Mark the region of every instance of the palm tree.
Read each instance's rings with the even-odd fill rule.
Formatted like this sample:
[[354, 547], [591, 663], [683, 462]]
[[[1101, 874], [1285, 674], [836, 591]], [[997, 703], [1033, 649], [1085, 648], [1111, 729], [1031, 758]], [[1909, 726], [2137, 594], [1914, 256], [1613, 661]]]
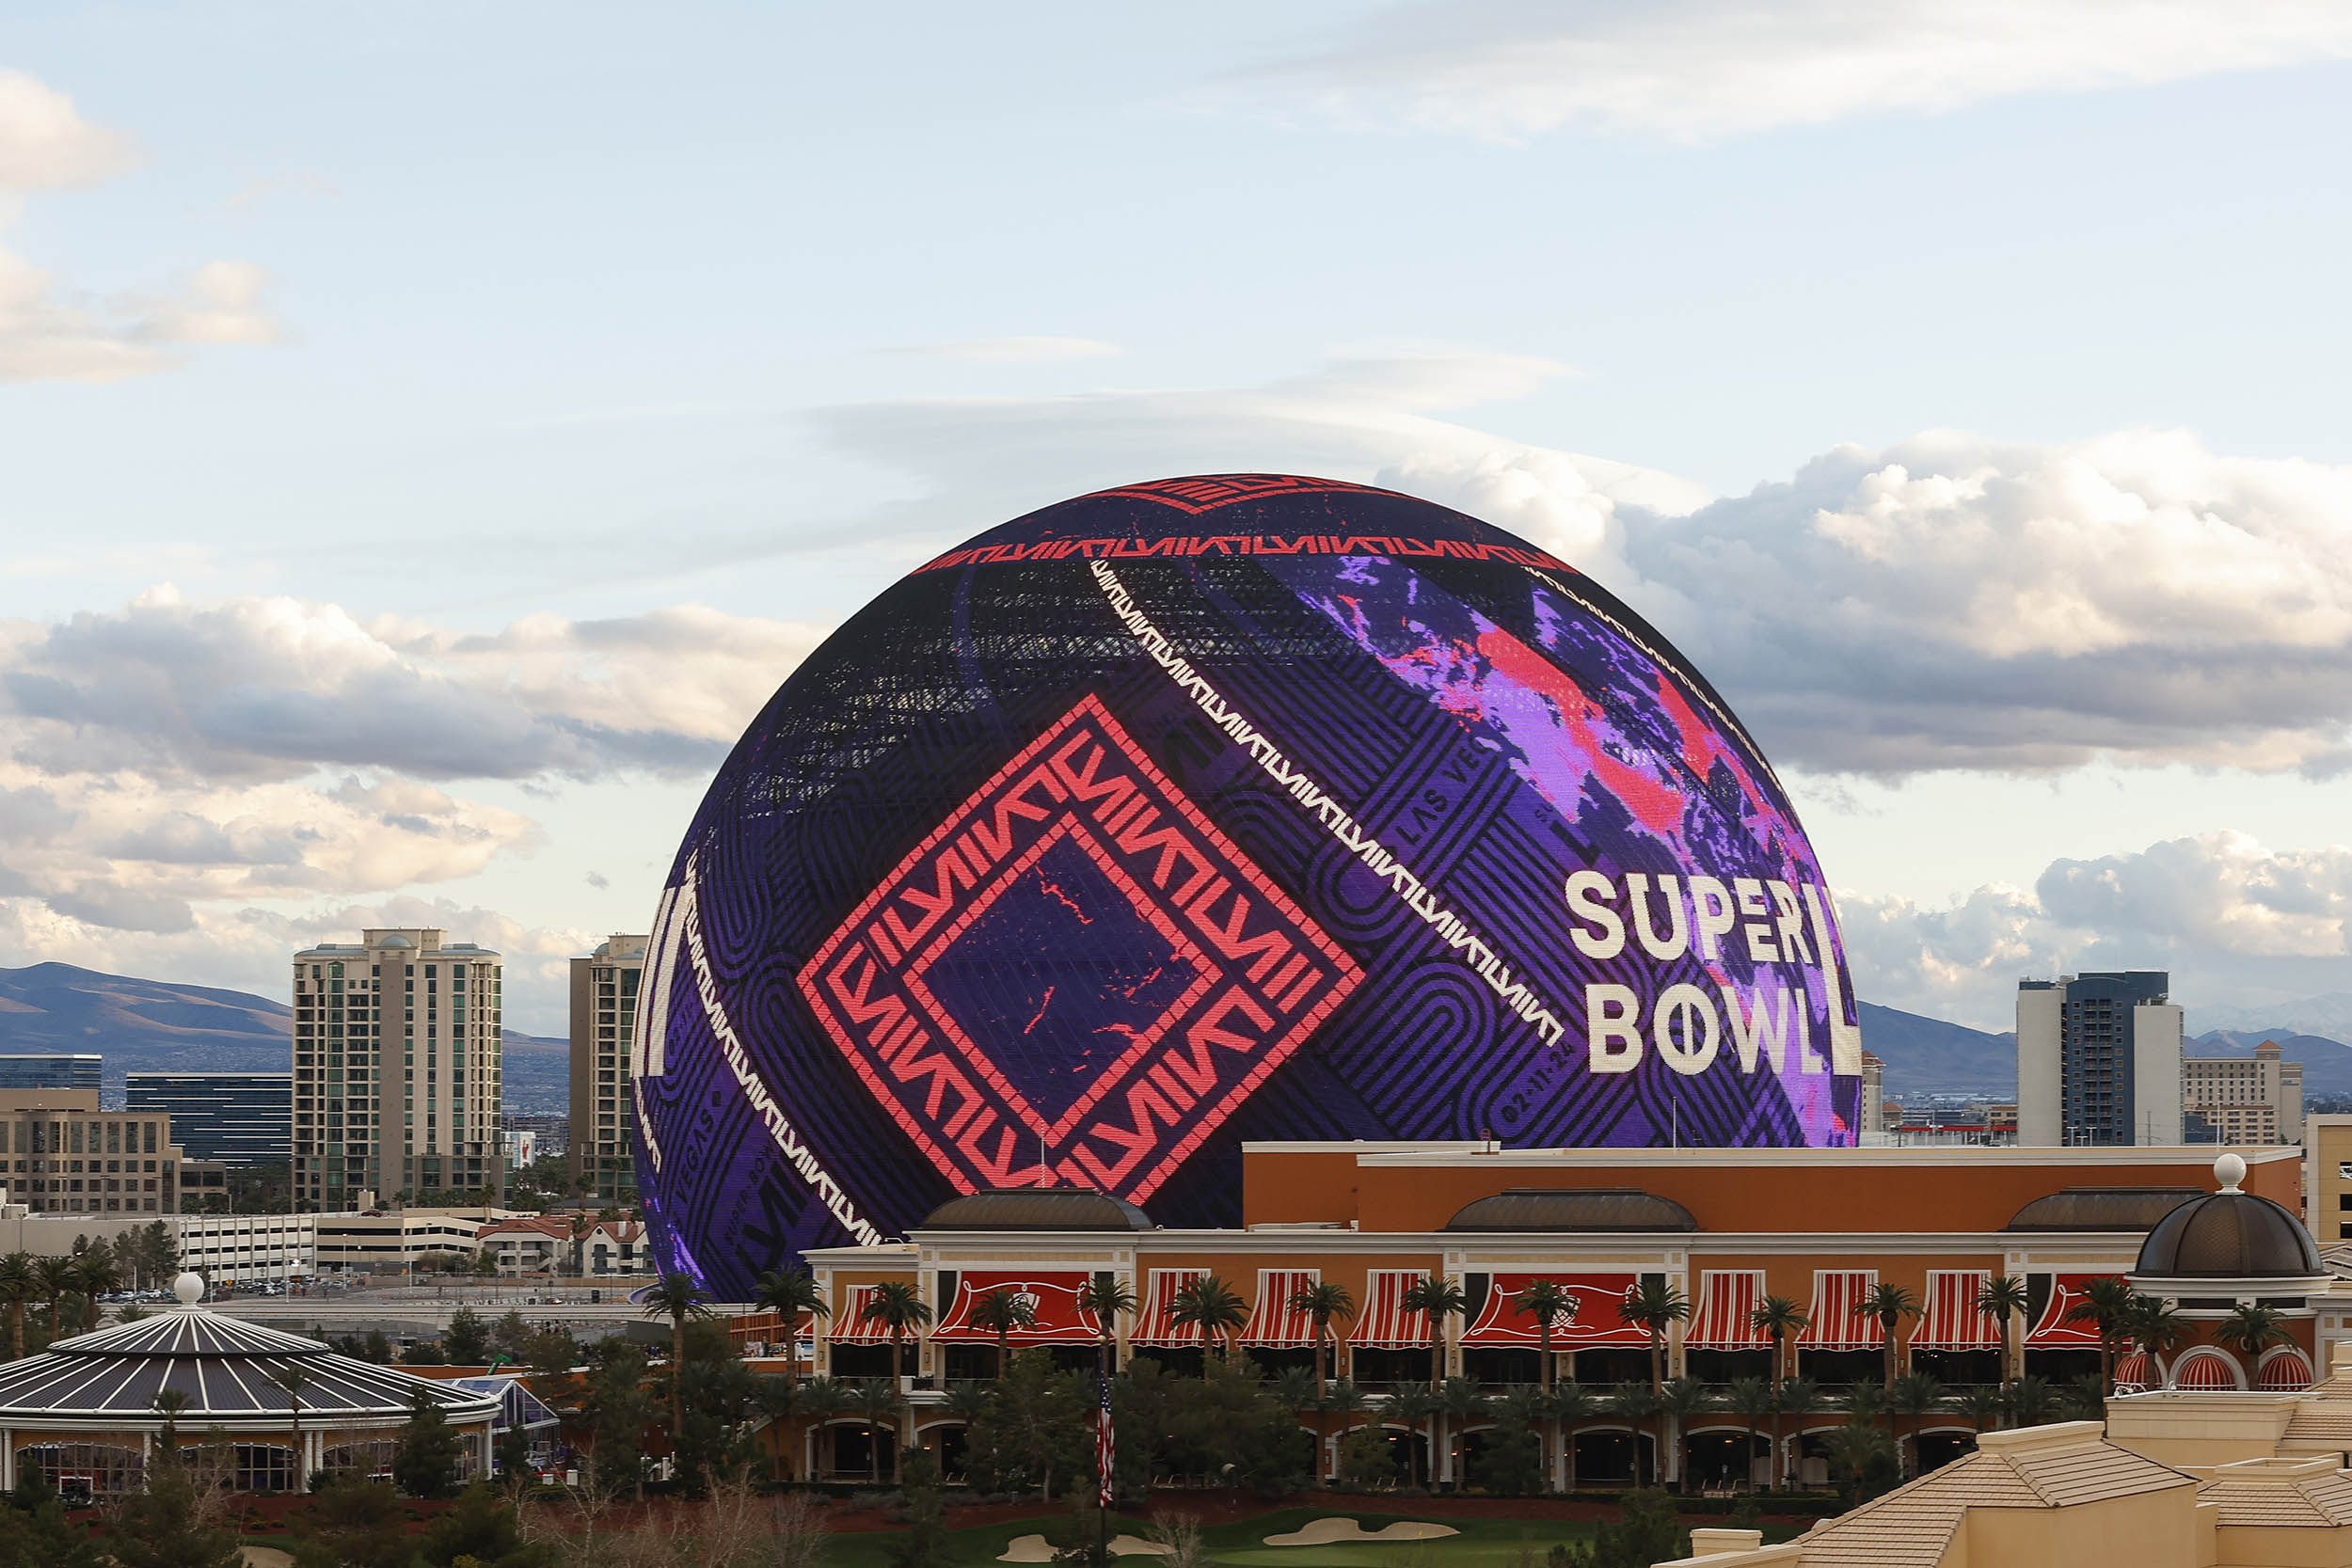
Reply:
[[[1638, 1382], [1629, 1381], [1615, 1385], [1607, 1398], [1608, 1411], [1628, 1420], [1638, 1437], [1642, 1432], [1642, 1424], [1659, 1416], [1662, 1408], [1661, 1392]], [[1651, 1484], [1662, 1481], [1664, 1470], [1663, 1457], [1653, 1438]], [[1636, 1485], [1641, 1484], [1638, 1441], [1635, 1458]]]
[[1802, 1419], [1820, 1408], [1822, 1398], [1819, 1383], [1811, 1378], [1799, 1376], [1783, 1379], [1776, 1387], [1775, 1441], [1779, 1477], [1784, 1489], [1790, 1487], [1795, 1478], [1801, 1442], [1794, 1448], [1783, 1447], [1779, 1437], [1779, 1420], [1783, 1412]]
[[2058, 1394], [2058, 1403], [2061, 1414], [2073, 1419], [2100, 1419], [2104, 1414], [2106, 1401], [2111, 1393], [2110, 1384], [2098, 1373], [2085, 1373], [2070, 1381]]
[[1595, 1415], [1595, 1402], [1589, 1391], [1574, 1381], [1564, 1384], [1556, 1384], [1548, 1397], [1549, 1413], [1554, 1422], [1558, 1445], [1565, 1465], [1565, 1485], [1572, 1494], [1577, 1483], [1576, 1473], [1575, 1433], [1577, 1426]]
[[2093, 1323], [2101, 1344], [2102, 1367], [2101, 1376], [2107, 1393], [2112, 1394], [2118, 1347], [2124, 1339], [2124, 1326], [2135, 1292], [2121, 1277], [2102, 1276], [2090, 1279], [2083, 1290], [2083, 1299], [2069, 1309], [2067, 1322]]
[[[1727, 1407], [1747, 1420], [1749, 1472], [1741, 1478], [1743, 1483], [1753, 1483], [1753, 1445], [1756, 1439], [1759, 1418], [1768, 1415], [1777, 1416], [1777, 1389], [1772, 1380], [1750, 1377], [1733, 1380], [1724, 1390], [1724, 1402]], [[1776, 1425], [1773, 1450], [1776, 1455], [1778, 1433]], [[1772, 1472], [1768, 1465], [1768, 1484]]]
[[1565, 1317], [1572, 1322], [1581, 1299], [1551, 1278], [1536, 1278], [1510, 1299], [1516, 1311], [1532, 1316], [1535, 1322], [1539, 1343], [1539, 1385], [1549, 1392], [1555, 1383], [1555, 1369], [1551, 1339], [1555, 1323]]
[[167, 1387], [158, 1390], [151, 1406], [164, 1417], [160, 1437], [166, 1464], [176, 1464], [178, 1459], [178, 1419], [193, 1403], [191, 1397], [182, 1390]]
[[[1356, 1426], [1355, 1418], [1366, 1409], [1367, 1402], [1364, 1390], [1350, 1379], [1342, 1378], [1330, 1384], [1317, 1399], [1319, 1431], [1324, 1413], [1337, 1413], [1343, 1419], [1342, 1440], [1351, 1435]], [[1318, 1474], [1323, 1474], [1322, 1458], [1318, 1456]], [[1336, 1475], [1334, 1455], [1334, 1468], [1330, 1473]]]
[[2249, 1387], [2257, 1383], [2256, 1368], [2263, 1352], [2270, 1347], [2290, 1342], [2292, 1337], [2283, 1325], [2283, 1314], [2277, 1308], [2266, 1306], [2239, 1303], [2212, 1333], [2215, 1342], [2237, 1354], [2246, 1369]]
[[1645, 1330], [1650, 1338], [1652, 1370], [1651, 1386], [1653, 1394], [1662, 1394], [1664, 1384], [1664, 1348], [1667, 1335], [1672, 1325], [1689, 1320], [1692, 1307], [1681, 1291], [1660, 1275], [1644, 1275], [1629, 1291], [1620, 1310], [1625, 1321]]
[[974, 1325], [995, 1334], [997, 1350], [995, 1373], [1000, 1380], [1009, 1372], [1009, 1340], [1010, 1332], [1034, 1328], [1036, 1322], [1035, 1311], [1029, 1301], [1010, 1286], [1000, 1285], [983, 1292], [975, 1302], [970, 1320]]
[[47, 1338], [53, 1339], [62, 1337], [61, 1306], [63, 1298], [77, 1290], [75, 1259], [66, 1257], [42, 1257], [36, 1263], [40, 1285], [40, 1291], [46, 1305], [45, 1325]]
[[2003, 1410], [2013, 1424], [2020, 1427], [2038, 1426], [2047, 1421], [2055, 1402], [2048, 1379], [2038, 1375], [2026, 1374], [2007, 1385], [2002, 1391]]
[[1880, 1280], [1869, 1286], [1852, 1308], [1856, 1316], [1876, 1319], [1883, 1333], [1883, 1391], [1891, 1393], [1897, 1374], [1899, 1343], [1898, 1333], [1901, 1321], [1907, 1317], [1915, 1319], [1920, 1315], [1920, 1306], [1915, 1294], [1906, 1288]]
[[5, 1301], [10, 1311], [11, 1359], [23, 1359], [25, 1354], [24, 1320], [27, 1305], [40, 1293], [40, 1282], [36, 1261], [30, 1253], [20, 1250], [0, 1257], [0, 1301]]
[[287, 1394], [290, 1402], [293, 1461], [292, 1465], [293, 1488], [297, 1494], [306, 1490], [308, 1481], [301, 1437], [302, 1395], [313, 1377], [310, 1370], [301, 1362], [290, 1361], [284, 1366], [268, 1370], [266, 1374], [270, 1382]]
[[[860, 1380], [854, 1391], [854, 1408], [866, 1424], [869, 1438], [869, 1482], [879, 1486], [881, 1477], [880, 1463], [880, 1440], [885, 1419], [895, 1432], [898, 1426], [902, 1406], [897, 1376], [886, 1378], [868, 1378]], [[894, 1466], [901, 1457], [894, 1450]]]
[[1451, 1276], [1424, 1275], [1404, 1290], [1399, 1301], [1406, 1312], [1427, 1314], [1432, 1355], [1430, 1384], [1433, 1393], [1441, 1386], [1446, 1371], [1445, 1341], [1447, 1319], [1466, 1314], [1469, 1301], [1459, 1280]]
[[1791, 1298], [1782, 1295], [1769, 1294], [1762, 1297], [1749, 1312], [1749, 1326], [1771, 1339], [1774, 1349], [1773, 1378], [1795, 1376], [1792, 1342], [1809, 1323], [1809, 1314]]
[[94, 1330], [100, 1323], [98, 1296], [114, 1290], [119, 1281], [121, 1270], [110, 1248], [102, 1239], [73, 1259], [73, 1288], [84, 1299], [84, 1327]]
[[[1925, 1415], [1942, 1405], [1947, 1392], [1944, 1385], [1929, 1373], [1914, 1370], [1898, 1378], [1889, 1393], [1889, 1404], [1894, 1411], [1912, 1418], [1913, 1475], [1925, 1473], [1919, 1450], [1919, 1433]], [[1899, 1433], [1897, 1439], [1898, 1465], [1901, 1460], [1901, 1440]]]
[[1989, 1277], [1979, 1290], [1975, 1302], [1977, 1309], [1994, 1319], [1999, 1325], [2001, 1334], [2001, 1363], [2005, 1374], [2010, 1369], [2011, 1358], [2011, 1319], [2021, 1322], [2031, 1305], [2026, 1281], [2016, 1275], [2004, 1274]]
[[2008, 1402], [2004, 1391], [1999, 1387], [1977, 1386], [1965, 1389], [1951, 1398], [1949, 1403], [1954, 1412], [1969, 1421], [1974, 1431], [1979, 1434], [1997, 1426]]
[[857, 1397], [846, 1384], [821, 1373], [798, 1386], [793, 1401], [803, 1420], [801, 1431], [803, 1449], [812, 1426], [821, 1426], [831, 1416], [852, 1405]]
[[682, 1377], [685, 1358], [684, 1346], [685, 1324], [690, 1318], [708, 1319], [710, 1296], [690, 1274], [665, 1272], [648, 1289], [643, 1309], [644, 1317], [656, 1320], [666, 1317], [671, 1320], [673, 1335], [671, 1376], [672, 1433], [683, 1432]]
[[1287, 1305], [1289, 1309], [1306, 1314], [1314, 1327], [1315, 1372], [1319, 1388], [1327, 1386], [1329, 1366], [1328, 1354], [1331, 1344], [1331, 1324], [1336, 1320], [1352, 1320], [1356, 1312], [1352, 1295], [1344, 1287], [1335, 1283], [1319, 1281], [1295, 1289]]
[[1170, 1298], [1169, 1314], [1172, 1323], [1194, 1325], [1201, 1335], [1203, 1350], [1203, 1379], [1209, 1377], [1207, 1348], [1216, 1342], [1220, 1358], [1230, 1358], [1230, 1338], [1248, 1323], [1248, 1306], [1229, 1284], [1214, 1274], [1204, 1274], [1183, 1284]]
[[1456, 1463], [1456, 1448], [1470, 1421], [1491, 1413], [1493, 1406], [1474, 1379], [1457, 1376], [1446, 1378], [1438, 1392], [1440, 1410], [1452, 1419], [1446, 1434], [1447, 1449], [1446, 1458], [1455, 1487], [1460, 1490], [1466, 1482], [1465, 1465]]
[[1139, 1306], [1134, 1290], [1123, 1280], [1110, 1272], [1098, 1272], [1089, 1275], [1076, 1292], [1076, 1304], [1081, 1310], [1091, 1313], [1097, 1321], [1099, 1334], [1098, 1374], [1106, 1380], [1115, 1370], [1116, 1338], [1120, 1318], [1134, 1314]]
[[1716, 1407], [1716, 1396], [1699, 1378], [1681, 1376], [1667, 1381], [1660, 1394], [1661, 1422], [1672, 1460], [1672, 1479], [1678, 1490], [1684, 1479], [1680, 1445], [1682, 1423], [1691, 1417], [1705, 1413]]
[[[864, 1321], [881, 1325], [889, 1335], [891, 1374], [886, 1384], [895, 1401], [905, 1368], [904, 1346], [908, 1334], [930, 1323], [932, 1315], [931, 1307], [921, 1297], [916, 1284], [904, 1280], [886, 1280], [873, 1287], [861, 1311]], [[894, 1452], [902, 1457], [905, 1445], [902, 1435]]]
[[2172, 1351], [2190, 1339], [2193, 1330], [2188, 1321], [2161, 1298], [2141, 1294], [2135, 1296], [2122, 1326], [2128, 1340], [2147, 1355], [2153, 1374]]
[[1424, 1445], [1431, 1478], [1434, 1482], [1436, 1460], [1436, 1419], [1439, 1402], [1436, 1393], [1417, 1381], [1394, 1385], [1390, 1395], [1387, 1413], [1404, 1422], [1408, 1435], [1406, 1479], [1409, 1485], [1421, 1485], [1409, 1438], [1416, 1433], [1417, 1425], [1426, 1419], [1429, 1430]]
[[753, 1306], [777, 1314], [782, 1320], [786, 1342], [786, 1378], [787, 1385], [797, 1382], [798, 1321], [803, 1312], [815, 1320], [830, 1319], [830, 1304], [811, 1273], [805, 1269], [778, 1269], [764, 1274], [755, 1284]]

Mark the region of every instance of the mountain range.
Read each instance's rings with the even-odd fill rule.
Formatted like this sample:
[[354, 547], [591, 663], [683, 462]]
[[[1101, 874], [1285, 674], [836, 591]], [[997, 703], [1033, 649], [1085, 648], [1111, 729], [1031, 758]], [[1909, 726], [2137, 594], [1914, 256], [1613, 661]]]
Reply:
[[[119, 1102], [125, 1070], [240, 1071], [282, 1070], [289, 1067], [292, 1014], [284, 1003], [241, 991], [118, 975], [51, 962], [0, 971], [0, 1053], [56, 1051], [101, 1053], [108, 1103]], [[1865, 1002], [1858, 1006], [1866, 1046], [1884, 1062], [1888, 1097], [1963, 1096], [2007, 1100], [2015, 1096], [2014, 1034], [1989, 1032]], [[2352, 1036], [2352, 993], [2333, 993], [2271, 1009], [2197, 1008], [2196, 1019], [2247, 1016], [2253, 1025], [2213, 1023], [2191, 1045], [2201, 1054], [2247, 1055], [2265, 1038], [2276, 1039], [2287, 1059], [2304, 1062], [2306, 1096], [2352, 1095], [2352, 1050], [2334, 1036], [2291, 1026], [2298, 1021], [2345, 1018], [2341, 1033]], [[568, 1103], [568, 1041], [509, 1031], [504, 1032], [504, 1109], [518, 1113], [562, 1114]]]
[[[109, 1104], [119, 1103], [125, 1071], [284, 1071], [291, 1067], [292, 1010], [283, 1003], [241, 991], [103, 974], [55, 961], [15, 969], [0, 968], [0, 1054], [54, 1052], [96, 1053], [103, 1056], [103, 1096]], [[516, 1112], [562, 1113], [568, 1103], [568, 1040], [506, 1031], [503, 1037], [504, 1108]]]

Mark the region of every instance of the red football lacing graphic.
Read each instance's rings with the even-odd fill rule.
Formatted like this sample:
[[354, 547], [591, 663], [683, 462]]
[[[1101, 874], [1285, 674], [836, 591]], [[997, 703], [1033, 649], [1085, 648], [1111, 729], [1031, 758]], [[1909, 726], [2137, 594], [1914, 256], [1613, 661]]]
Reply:
[[[975, 792], [859, 905], [798, 975], [799, 988], [848, 1062], [936, 1167], [961, 1190], [1038, 1184], [1082, 1184], [1138, 1201], [1154, 1190], [1361, 981], [1361, 968], [1157, 769], [1097, 699], [1087, 696]], [[1153, 930], [1190, 982], [1142, 1028], [1117, 1031], [1118, 1053], [1058, 1115], [1040, 1109], [932, 990], [926, 974], [1001, 898], [1036, 895], [1028, 873], [1050, 847], [1074, 846]], [[1008, 1042], [1023, 1031], [1016, 1019], [1002, 1022]]]
[[1154, 501], [1193, 515], [1239, 502], [1276, 495], [1324, 492], [1394, 494], [1374, 487], [1346, 482], [1280, 474], [1228, 474], [1184, 477], [1116, 487], [1093, 494], [1098, 497], [1129, 497]]

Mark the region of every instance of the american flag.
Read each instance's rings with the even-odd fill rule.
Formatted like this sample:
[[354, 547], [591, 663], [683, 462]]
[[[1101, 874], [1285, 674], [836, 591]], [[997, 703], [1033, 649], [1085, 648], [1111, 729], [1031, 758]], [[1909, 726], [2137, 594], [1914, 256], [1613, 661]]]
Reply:
[[1097, 1431], [1097, 1461], [1099, 1476], [1098, 1502], [1102, 1508], [1109, 1509], [1114, 1499], [1115, 1438], [1110, 1383], [1098, 1370], [1099, 1402]]

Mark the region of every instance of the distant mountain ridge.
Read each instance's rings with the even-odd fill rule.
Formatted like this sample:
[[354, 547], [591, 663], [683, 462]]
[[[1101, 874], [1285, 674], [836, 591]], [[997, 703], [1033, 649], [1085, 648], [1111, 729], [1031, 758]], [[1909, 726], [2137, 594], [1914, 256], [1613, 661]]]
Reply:
[[[247, 992], [109, 974], [55, 961], [13, 969], [0, 968], [0, 1053], [56, 1052], [102, 1053], [107, 1103], [119, 1103], [125, 1071], [283, 1071], [291, 1069], [292, 1011], [287, 1005]], [[561, 1112], [568, 1102], [568, 1040], [509, 1032], [503, 1033], [504, 1109], [519, 1112]]]

